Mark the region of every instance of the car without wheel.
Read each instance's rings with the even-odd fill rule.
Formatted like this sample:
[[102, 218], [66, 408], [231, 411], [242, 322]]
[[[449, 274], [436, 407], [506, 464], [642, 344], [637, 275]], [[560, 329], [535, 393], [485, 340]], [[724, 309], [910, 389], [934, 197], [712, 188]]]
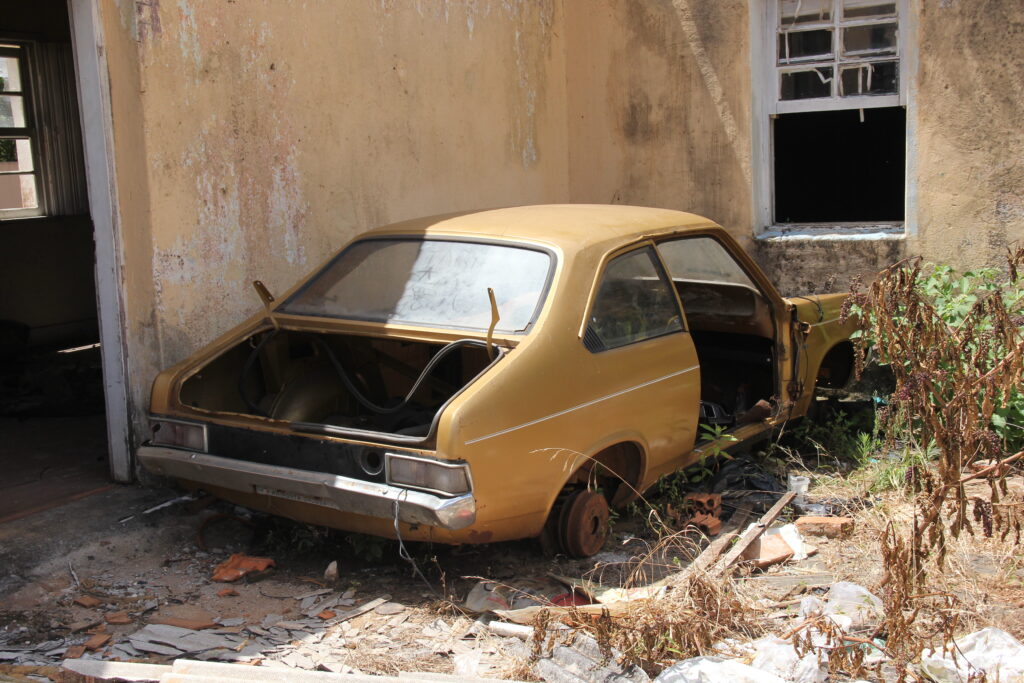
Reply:
[[[726, 446], [739, 447], [810, 411], [817, 386], [842, 387], [852, 371], [851, 321], [840, 320], [841, 294], [784, 298], [726, 230], [708, 219], [678, 211], [628, 206], [556, 205], [518, 207], [416, 219], [381, 227], [360, 235], [278, 300], [256, 282], [267, 309], [156, 378], [151, 399], [152, 438], [137, 451], [143, 467], [230, 501], [307, 523], [406, 540], [462, 544], [540, 537], [563, 552], [582, 558], [598, 552], [606, 539], [609, 508], [628, 503], [662, 477]], [[728, 434], [728, 440], [701, 440], [706, 433]]]

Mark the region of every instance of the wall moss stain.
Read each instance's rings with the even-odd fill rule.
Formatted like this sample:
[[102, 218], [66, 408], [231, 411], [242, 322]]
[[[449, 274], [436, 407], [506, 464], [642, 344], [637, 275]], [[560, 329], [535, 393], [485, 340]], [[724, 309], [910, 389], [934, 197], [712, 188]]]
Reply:
[[873, 280], [880, 268], [900, 260], [906, 256], [906, 245], [903, 239], [888, 239], [838, 240], [816, 239], [811, 240], [755, 241], [751, 247], [751, 253], [784, 296], [789, 296], [849, 291], [855, 278], [866, 284]]

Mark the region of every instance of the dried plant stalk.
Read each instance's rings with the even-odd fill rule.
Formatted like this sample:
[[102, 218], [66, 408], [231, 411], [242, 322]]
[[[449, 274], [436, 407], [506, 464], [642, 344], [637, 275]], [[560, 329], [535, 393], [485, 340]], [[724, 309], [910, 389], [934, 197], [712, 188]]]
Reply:
[[[1019, 302], [1008, 307], [1000, 289], [982, 292], [960, 323], [950, 323], [938, 312], [923, 287], [922, 259], [916, 258], [898, 263], [882, 272], [866, 292], [853, 291], [843, 313], [857, 312], [863, 336], [859, 340], [861, 364], [868, 339], [882, 362], [891, 366], [897, 384], [884, 422], [890, 434], [910, 431], [924, 444], [934, 444], [938, 454], [933, 471], [912, 468], [908, 474], [917, 497], [908, 558], [914, 569], [908, 579], [918, 586], [923, 585], [925, 561], [932, 556], [943, 566], [947, 536], [972, 531], [970, 505], [963, 486], [968, 480], [991, 475], [995, 503], [1006, 485], [1003, 480], [1010, 464], [1024, 456], [1024, 451], [1006, 456], [1003, 440], [992, 429], [994, 411], [1019, 397], [1024, 379], [1024, 337]], [[1024, 247], [1008, 254], [1008, 271], [1013, 283], [1024, 258]], [[989, 459], [998, 461], [980, 472], [963, 475], [972, 464]], [[1019, 526], [1019, 521], [1001, 517], [1002, 522]]]

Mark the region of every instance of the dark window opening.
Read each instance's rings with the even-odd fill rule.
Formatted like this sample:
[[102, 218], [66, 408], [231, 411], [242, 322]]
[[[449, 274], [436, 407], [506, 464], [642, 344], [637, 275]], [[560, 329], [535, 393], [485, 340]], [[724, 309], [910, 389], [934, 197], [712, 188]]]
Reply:
[[884, 222], [904, 220], [906, 114], [902, 107], [886, 107], [862, 110], [856, 109], [779, 115], [774, 120], [775, 221], [779, 223]]

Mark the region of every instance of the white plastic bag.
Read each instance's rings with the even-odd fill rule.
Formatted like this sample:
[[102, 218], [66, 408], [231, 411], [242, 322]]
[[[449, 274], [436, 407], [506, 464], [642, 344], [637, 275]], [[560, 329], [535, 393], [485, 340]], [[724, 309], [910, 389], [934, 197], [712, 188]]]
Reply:
[[754, 668], [793, 683], [823, 683], [827, 678], [827, 664], [821, 661], [817, 652], [809, 652], [801, 657], [792, 643], [777, 637], [765, 637], [754, 642], [755, 654], [751, 664]]
[[922, 653], [921, 668], [930, 677], [940, 683], [955, 683], [966, 682], [972, 673], [984, 672], [988, 683], [1007, 683], [1024, 681], [1024, 646], [1012, 636], [1001, 629], [989, 627], [955, 640], [956, 647], [948, 654], [927, 649]]
[[861, 586], [846, 581], [834, 583], [824, 599], [824, 607], [822, 611], [824, 615], [843, 615], [852, 619], [852, 628], [860, 628], [876, 624], [883, 616], [883, 606], [881, 600]]
[[785, 683], [784, 679], [734, 660], [727, 660], [717, 657], [698, 657], [678, 662], [664, 671], [655, 679], [655, 683], [721, 683], [727, 681], [731, 683]]

